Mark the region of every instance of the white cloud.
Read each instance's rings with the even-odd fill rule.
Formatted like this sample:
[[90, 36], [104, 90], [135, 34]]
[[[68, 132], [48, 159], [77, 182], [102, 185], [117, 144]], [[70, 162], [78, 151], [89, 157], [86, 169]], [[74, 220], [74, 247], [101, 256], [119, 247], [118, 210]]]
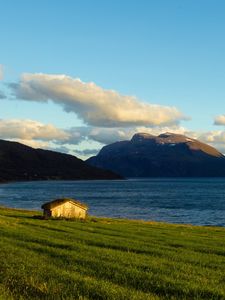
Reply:
[[90, 156], [95, 155], [100, 151], [97, 149], [86, 149], [80, 150], [76, 149], [75, 151], [74, 149], [75, 154], [76, 154], [86, 157], [86, 156], [90, 157], [88, 156], [92, 155]]
[[130, 140], [134, 134], [139, 132], [143, 132], [155, 135], [158, 135], [163, 132], [167, 132], [169, 131], [175, 133], [183, 134], [188, 131], [184, 128], [179, 126], [165, 127], [156, 127], [152, 128], [141, 126], [137, 127], [125, 128], [122, 127], [118, 128], [113, 128], [91, 127], [86, 127], [72, 128], [68, 131], [72, 134], [71, 135], [70, 141], [72, 139], [73, 133], [78, 131], [82, 132], [80, 136], [81, 140], [85, 138], [89, 140], [93, 140], [102, 144], [109, 144], [118, 141], [126, 140]]
[[225, 131], [217, 130], [219, 131], [210, 131], [198, 134], [198, 138], [201, 140], [207, 143], [209, 143], [214, 144], [212, 143], [219, 144], [224, 144], [225, 142]]
[[197, 139], [204, 143], [206, 143], [219, 150], [220, 152], [225, 153], [225, 131], [213, 131], [205, 132], [191, 131], [181, 126], [163, 127], [150, 128], [142, 126], [137, 127], [127, 128], [111, 128], [89, 127], [74, 127], [68, 130], [70, 137], [67, 141], [68, 145], [79, 144], [78, 147], [82, 141], [86, 140], [87, 143], [92, 141], [97, 142], [98, 149], [95, 148], [95, 151], [92, 153], [88, 153], [88, 148], [86, 148], [87, 151], [84, 150], [80, 151], [76, 149], [74, 153], [82, 156], [82, 158], [87, 158], [91, 155], [94, 155], [94, 152], [98, 152], [102, 147], [104, 145], [124, 140], [130, 140], [135, 133], [142, 132], [148, 133], [156, 136], [162, 133], [169, 132], [178, 134], [182, 134], [192, 138]]
[[214, 120], [214, 124], [217, 125], [225, 125], [225, 115], [218, 115], [220, 116], [216, 116]]
[[0, 80], [3, 80], [4, 74], [3, 65], [0, 64]]
[[64, 75], [30, 74], [23, 74], [19, 83], [12, 83], [8, 85], [12, 89], [14, 96], [18, 99], [33, 101], [46, 102], [50, 100], [57, 104], [61, 105], [66, 112], [73, 112], [88, 125], [100, 127], [119, 127], [144, 126], [157, 126], [177, 124], [181, 120], [187, 119], [177, 108], [173, 107], [145, 103], [132, 96], [128, 96], [122, 95], [115, 91], [111, 90], [105, 90], [93, 83], [85, 83], [80, 80]]
[[0, 138], [5, 139], [16, 139], [28, 141], [34, 140], [51, 141], [59, 141], [66, 140], [69, 136], [69, 134], [62, 130], [57, 128], [50, 124], [43, 124], [39, 122], [31, 120], [22, 120], [12, 119], [10, 120], [0, 120]]
[[12, 139], [8, 139], [12, 141], [18, 142], [31, 147], [34, 148], [49, 149], [50, 147], [49, 142], [48, 142], [33, 140], [19, 139], [16, 138]]
[[210, 145], [215, 148], [221, 152], [225, 154], [225, 131], [219, 130], [217, 131], [210, 131], [198, 134], [197, 138], [201, 141], [206, 143]]
[[[135, 133], [142, 132], [148, 133], [154, 135], [158, 135], [162, 133], [169, 132], [185, 135], [192, 138], [197, 139], [204, 143], [206, 143], [217, 149], [223, 153], [225, 153], [225, 131], [211, 131], [205, 132], [191, 131], [185, 128], [180, 126], [151, 128], [140, 126], [141, 127], [123, 128], [109, 128], [89, 127], [81, 128], [83, 127], [76, 128], [72, 128], [68, 131], [71, 133], [71, 138], [73, 135], [73, 130], [77, 136], [79, 131], [81, 132], [80, 137], [80, 141], [76, 140], [76, 144], [80, 142], [84, 139], [86, 139], [100, 143], [99, 148], [103, 145], [113, 143], [117, 141], [130, 140]], [[73, 139], [69, 138], [69, 143], [73, 144]]]
[[[67, 143], [72, 144], [78, 144], [84, 140], [97, 142], [103, 145], [109, 144], [118, 141], [126, 140], [130, 140], [135, 133], [148, 133], [156, 136], [162, 133], [169, 132], [187, 135], [193, 138], [197, 138], [201, 133], [190, 131], [185, 128], [181, 126], [174, 125], [174, 126], [155, 127], [153, 128], [143, 126], [131, 127], [127, 128], [119, 127], [115, 128], [93, 127], [73, 127], [65, 131], [69, 134], [68, 140], [67, 138]], [[64, 144], [64, 141], [60, 142]]]

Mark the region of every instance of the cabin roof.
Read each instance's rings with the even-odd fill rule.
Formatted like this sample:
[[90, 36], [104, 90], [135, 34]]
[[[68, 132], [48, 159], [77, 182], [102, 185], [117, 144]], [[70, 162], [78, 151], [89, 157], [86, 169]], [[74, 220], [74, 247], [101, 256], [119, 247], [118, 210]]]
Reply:
[[69, 198], [60, 198], [55, 200], [54, 200], [50, 202], [48, 202], [42, 205], [41, 208], [44, 209], [52, 209], [63, 204], [67, 202], [70, 202], [77, 206], [78, 206], [86, 210], [87, 210], [88, 206], [85, 204], [73, 199]]

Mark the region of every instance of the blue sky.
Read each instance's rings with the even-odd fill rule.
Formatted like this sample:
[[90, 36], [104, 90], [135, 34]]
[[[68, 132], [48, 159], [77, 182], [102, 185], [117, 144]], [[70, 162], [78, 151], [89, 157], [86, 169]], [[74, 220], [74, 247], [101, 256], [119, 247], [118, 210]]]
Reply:
[[[225, 98], [225, 1], [217, 0], [155, 0], [126, 0], [122, 1], [84, 0], [69, 1], [54, 0], [24, 1], [0, 0], [0, 35], [1, 39], [0, 62], [3, 78], [0, 82], [0, 92], [5, 95], [0, 101], [0, 138], [20, 140], [29, 143], [35, 142], [43, 146], [65, 151], [71, 151], [98, 148], [107, 142], [129, 137], [132, 133], [138, 130], [160, 133], [166, 129], [189, 134], [218, 147], [223, 151], [225, 138], [224, 128]], [[49, 78], [44, 76], [40, 85], [36, 85], [35, 89], [41, 89], [36, 99], [23, 100], [20, 83], [24, 73], [34, 74], [38, 73], [59, 75], [63, 74], [72, 79], [78, 78], [85, 83], [93, 82], [96, 86], [104, 90], [114, 90], [120, 95], [135, 96], [140, 103], [156, 104], [162, 107], [174, 107], [190, 120], [177, 116], [169, 123], [146, 122], [148, 115], [138, 123], [133, 115], [127, 122], [116, 119], [112, 122], [92, 122], [88, 116], [88, 109], [97, 109], [93, 102], [81, 108], [76, 105], [65, 112], [65, 99], [61, 99], [49, 90], [53, 101], [41, 101], [44, 86]], [[19, 127], [24, 125], [29, 135], [19, 132], [18, 135], [7, 132], [5, 128], [15, 128], [15, 119], [20, 121]], [[65, 131], [70, 137], [57, 140], [56, 133], [52, 135], [49, 128], [44, 127], [50, 123], [54, 128]], [[30, 134], [31, 130], [36, 130], [37, 124], [47, 130], [43, 137], [39, 134]], [[122, 107], [121, 116], [126, 110], [121, 97], [117, 105]], [[32, 82], [38, 78], [29, 76], [29, 85]], [[17, 84], [17, 89], [13, 89], [9, 83]], [[77, 88], [71, 80], [70, 87]], [[34, 120], [33, 125], [25, 120]], [[106, 112], [106, 118], [113, 117]], [[85, 89], [90, 89], [89, 85], [84, 85]], [[216, 117], [218, 125], [213, 125]], [[150, 115], [152, 107], [148, 107]], [[102, 105], [108, 105], [108, 100]], [[77, 113], [77, 109], [83, 112]]]

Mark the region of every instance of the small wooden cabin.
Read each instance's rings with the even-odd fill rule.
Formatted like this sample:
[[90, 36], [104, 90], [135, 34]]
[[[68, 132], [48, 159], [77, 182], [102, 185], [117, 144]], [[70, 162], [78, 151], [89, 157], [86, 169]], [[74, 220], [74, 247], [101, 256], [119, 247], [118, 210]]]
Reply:
[[45, 217], [59, 217], [72, 218], [85, 219], [88, 207], [84, 204], [83, 204], [76, 200], [68, 198], [60, 198], [62, 199], [57, 199], [47, 203], [43, 204], [41, 208], [45, 211], [43, 211]]

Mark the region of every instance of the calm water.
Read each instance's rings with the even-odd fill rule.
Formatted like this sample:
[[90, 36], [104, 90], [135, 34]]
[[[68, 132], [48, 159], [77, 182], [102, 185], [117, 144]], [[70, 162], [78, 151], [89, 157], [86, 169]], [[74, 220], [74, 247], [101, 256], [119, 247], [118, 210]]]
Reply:
[[34, 209], [40, 210], [41, 204], [59, 197], [70, 197], [75, 198], [88, 204], [90, 208], [89, 211], [90, 215], [113, 217], [148, 220], [164, 221], [174, 223], [189, 223], [199, 225], [210, 225], [225, 226], [225, 178], [221, 178], [163, 179], [137, 179], [122, 181], [55, 181], [35, 182], [13, 183], [0, 185], [0, 205], [4, 205], [10, 207]]

